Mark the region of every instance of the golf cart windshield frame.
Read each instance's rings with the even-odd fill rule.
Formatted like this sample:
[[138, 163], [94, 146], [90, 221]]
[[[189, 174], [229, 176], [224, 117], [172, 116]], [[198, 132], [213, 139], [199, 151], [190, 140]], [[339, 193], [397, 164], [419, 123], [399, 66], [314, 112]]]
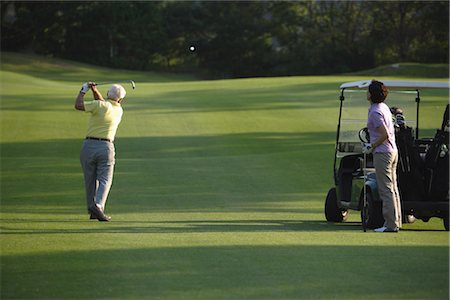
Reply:
[[[367, 102], [358, 103], [358, 107], [350, 106], [351, 110], [359, 110], [359, 117], [351, 118], [348, 117], [348, 111], [344, 121], [343, 114], [344, 102], [348, 96], [354, 95], [357, 100], [365, 99], [366, 90], [358, 89], [342, 88], [340, 97], [339, 114], [338, 124], [337, 128], [334, 158], [333, 171], [335, 183], [338, 183], [337, 172], [338, 174], [337, 165], [338, 157], [341, 157], [351, 155], [357, 155], [362, 153], [362, 149], [360, 146], [360, 141], [355, 138], [359, 129], [363, 129], [366, 125], [367, 116], [362, 117], [361, 113], [361, 109], [363, 109], [365, 114], [369, 107]], [[391, 90], [392, 94], [400, 95], [411, 95], [411, 103], [415, 102], [416, 105], [415, 112], [410, 111], [415, 117], [415, 119], [411, 118], [409, 124], [415, 127], [416, 138], [418, 138], [419, 130], [419, 112], [420, 94], [419, 90], [412, 91], [404, 90]], [[350, 141], [348, 140], [349, 132], [354, 139]], [[353, 127], [350, 131], [348, 126]], [[342, 127], [343, 123], [345, 126], [344, 130]], [[342, 130], [346, 131], [343, 134]], [[344, 141], [341, 140], [342, 137]]]

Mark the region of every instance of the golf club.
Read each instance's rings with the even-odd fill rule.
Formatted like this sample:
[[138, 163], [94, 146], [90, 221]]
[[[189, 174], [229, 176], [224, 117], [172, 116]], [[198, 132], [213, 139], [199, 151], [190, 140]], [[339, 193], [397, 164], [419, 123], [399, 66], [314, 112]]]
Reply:
[[106, 85], [118, 83], [131, 83], [132, 88], [135, 89], [135, 82], [132, 80], [119, 80], [119, 81], [103, 82], [94, 84], [97, 86], [102, 85]]
[[367, 188], [366, 184], [367, 178], [367, 155], [365, 152], [363, 155], [363, 176], [364, 180], [363, 193], [363, 198], [362, 217], [362, 223], [363, 231], [366, 232], [367, 228], [367, 224], [368, 218], [367, 213], [368, 215], [368, 209], [367, 192]]
[[[368, 210], [369, 210], [367, 198], [367, 153], [363, 152], [363, 160], [361, 168], [362, 168], [363, 174], [363, 180], [364, 184], [363, 189], [363, 204], [361, 210], [361, 215], [363, 231], [366, 232], [368, 223], [368, 214], [369, 214]], [[369, 133], [367, 127], [362, 129], [358, 132], [359, 138], [362, 143], [362, 145], [370, 141]]]

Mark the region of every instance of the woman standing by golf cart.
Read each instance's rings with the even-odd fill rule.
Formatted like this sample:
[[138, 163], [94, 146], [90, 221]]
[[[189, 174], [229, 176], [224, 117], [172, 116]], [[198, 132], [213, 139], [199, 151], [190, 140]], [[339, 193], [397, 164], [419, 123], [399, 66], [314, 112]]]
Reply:
[[367, 126], [370, 137], [370, 142], [364, 145], [363, 152], [367, 154], [372, 153], [380, 197], [383, 203], [383, 216], [385, 221], [383, 227], [375, 229], [375, 232], [398, 232], [402, 225], [402, 213], [399, 192], [397, 186], [397, 173], [398, 151], [396, 146], [394, 126], [392, 119], [392, 115], [389, 108], [384, 102], [388, 94], [386, 86], [381, 82], [373, 80], [369, 86], [367, 93], [367, 98], [371, 105], [369, 109]]

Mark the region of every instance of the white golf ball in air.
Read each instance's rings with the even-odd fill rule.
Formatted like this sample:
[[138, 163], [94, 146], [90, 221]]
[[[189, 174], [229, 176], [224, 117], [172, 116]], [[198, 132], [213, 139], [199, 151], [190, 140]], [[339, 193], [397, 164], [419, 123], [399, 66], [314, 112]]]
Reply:
[[195, 51], [195, 46], [191, 45], [189, 48], [190, 51], [193, 52]]

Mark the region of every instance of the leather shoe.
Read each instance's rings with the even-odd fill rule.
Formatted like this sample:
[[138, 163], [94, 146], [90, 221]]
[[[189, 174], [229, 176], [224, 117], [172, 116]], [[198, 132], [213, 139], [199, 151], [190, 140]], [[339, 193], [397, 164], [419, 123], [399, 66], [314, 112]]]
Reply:
[[90, 219], [96, 219], [100, 221], [110, 221], [111, 219], [111, 217], [104, 214], [97, 206], [92, 206], [94, 207], [90, 207], [89, 209], [90, 215], [91, 213]]

